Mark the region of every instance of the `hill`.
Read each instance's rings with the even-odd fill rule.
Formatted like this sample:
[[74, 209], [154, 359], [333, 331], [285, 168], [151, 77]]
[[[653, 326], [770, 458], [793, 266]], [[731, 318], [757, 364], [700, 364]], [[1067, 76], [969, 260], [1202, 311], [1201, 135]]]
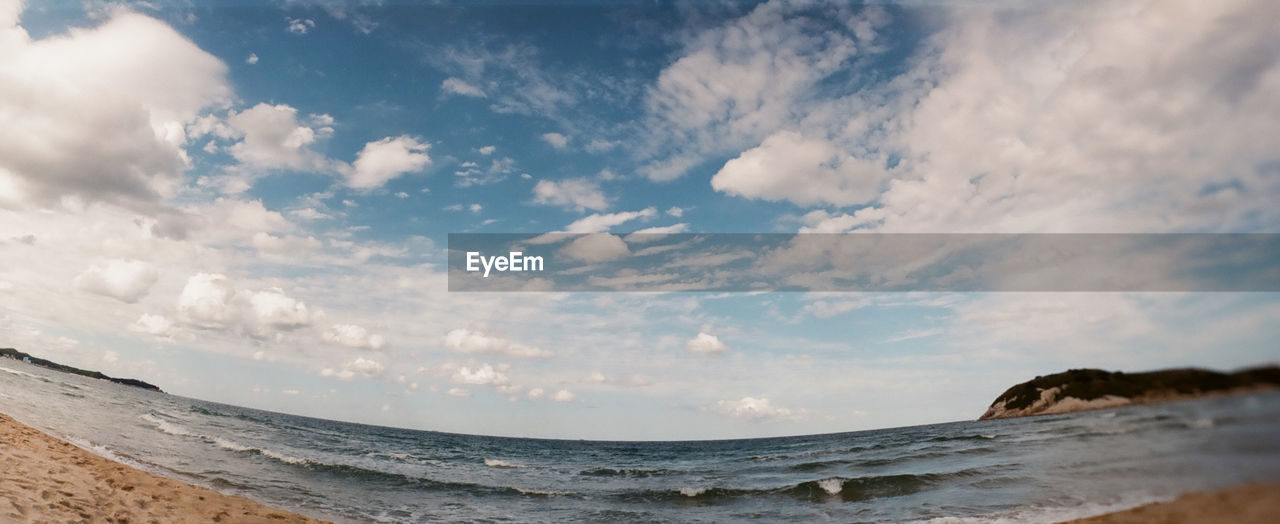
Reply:
[[136, 387], [163, 393], [159, 387], [140, 380], [128, 378], [114, 378], [97, 371], [90, 371], [60, 364], [24, 353], [12, 348], [0, 348], [0, 357], [6, 357], [21, 361], [27, 359], [31, 364], [59, 371], [112, 382], [128, 386]]
[[1075, 369], [1060, 373], [1044, 376], [1013, 386], [997, 397], [979, 420], [1060, 413], [1197, 398], [1204, 395], [1228, 393], [1280, 387], [1280, 367], [1270, 366], [1227, 373], [1191, 368], [1174, 369], [1139, 373], [1110, 372], [1097, 369]]

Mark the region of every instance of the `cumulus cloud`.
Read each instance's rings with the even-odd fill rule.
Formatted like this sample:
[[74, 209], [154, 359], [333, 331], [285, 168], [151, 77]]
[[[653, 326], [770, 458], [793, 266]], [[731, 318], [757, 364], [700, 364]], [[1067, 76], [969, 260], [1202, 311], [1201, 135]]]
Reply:
[[876, 190], [888, 174], [885, 170], [871, 163], [856, 159], [839, 146], [825, 139], [805, 137], [795, 131], [781, 131], [768, 137], [758, 146], [727, 162], [711, 179], [711, 188], [731, 195], [773, 201], [787, 200], [802, 205], [828, 204], [851, 205], [865, 202], [876, 196]]
[[469, 97], [482, 98], [486, 96], [483, 90], [477, 86], [455, 77], [450, 77], [443, 81], [440, 88], [444, 93]]
[[348, 187], [356, 188], [376, 188], [397, 177], [409, 173], [420, 172], [432, 162], [427, 154], [430, 145], [404, 135], [397, 137], [387, 137], [375, 142], [368, 142], [359, 153], [351, 168], [345, 172]]
[[199, 273], [189, 278], [179, 297], [177, 306], [178, 317], [182, 322], [200, 328], [213, 329], [227, 327], [237, 320], [238, 312], [234, 302], [235, 290], [229, 279], [224, 275], [219, 274]]
[[527, 397], [532, 400], [542, 399], [545, 395], [545, 390], [540, 387], [536, 387], [531, 389], [527, 393]]
[[167, 318], [162, 315], [154, 314], [143, 314], [128, 328], [132, 331], [142, 333], [158, 337], [166, 337], [170, 335], [173, 328], [173, 323]]
[[276, 236], [262, 231], [253, 235], [252, 242], [259, 252], [265, 255], [279, 257], [292, 257], [307, 253], [321, 247], [323, 243], [311, 236], [294, 236], [288, 235]]
[[83, 202], [108, 202], [139, 210], [152, 210], [179, 187], [188, 162], [183, 147], [187, 140], [185, 129], [203, 110], [225, 104], [231, 97], [226, 65], [157, 19], [115, 9], [103, 24], [35, 40], [18, 24], [23, 2], [6, 2], [13, 15], [0, 20], [0, 99], [0, 207], [52, 206], [71, 196]]
[[551, 351], [514, 342], [501, 337], [475, 330], [460, 328], [449, 331], [444, 338], [444, 345], [449, 348], [462, 353], [475, 354], [495, 354], [521, 358], [547, 358], [555, 355]]
[[579, 236], [560, 249], [560, 254], [570, 259], [577, 260], [588, 263], [598, 263], [616, 260], [627, 257], [630, 253], [626, 243], [619, 236], [607, 233], [597, 233]]
[[290, 330], [305, 326], [310, 323], [310, 315], [305, 304], [293, 298], [286, 296], [280, 288], [270, 288], [254, 294], [250, 297], [250, 303], [258, 324], [284, 330]]
[[511, 382], [507, 375], [489, 364], [483, 364], [474, 368], [465, 366], [459, 367], [451, 378], [455, 383], [472, 385], [491, 386], [495, 387], [508, 385]]
[[576, 397], [573, 393], [567, 390], [561, 389], [556, 392], [551, 398], [552, 401], [562, 403], [566, 403], [574, 401]]
[[135, 303], [147, 293], [158, 278], [158, 272], [152, 264], [137, 260], [125, 260], [113, 259], [100, 264], [95, 264], [76, 277], [74, 281], [75, 286], [84, 291], [114, 298], [127, 303]]
[[296, 108], [283, 104], [273, 105], [265, 103], [261, 103], [240, 112], [232, 112], [227, 120], [230, 137], [241, 139], [228, 148], [233, 157], [249, 167], [267, 169], [311, 170], [328, 171], [331, 167], [329, 161], [310, 147], [318, 140], [332, 134], [333, 119], [326, 115], [313, 115], [304, 121], [299, 119]]
[[322, 338], [326, 341], [333, 344], [358, 349], [366, 349], [379, 350], [386, 345], [385, 337], [379, 334], [373, 334], [363, 327], [351, 324], [334, 324], [323, 333]]
[[563, 134], [554, 132], [551, 132], [541, 135], [542, 140], [556, 149], [563, 149], [567, 146], [569, 139]]
[[756, 398], [747, 396], [739, 400], [721, 400], [711, 407], [711, 411], [737, 418], [752, 420], [781, 420], [802, 418], [805, 414], [804, 410], [796, 411], [791, 409], [775, 406], [766, 398]]
[[724, 354], [729, 348], [715, 336], [704, 331], [697, 334], [697, 335], [686, 342], [686, 347], [691, 353], [705, 355]]
[[554, 205], [576, 209], [580, 212], [587, 210], [602, 211], [608, 208], [608, 201], [597, 181], [584, 178], [575, 178], [556, 181], [542, 180], [537, 183], [534, 188], [534, 203]]
[[320, 375], [326, 377], [332, 377], [341, 380], [350, 380], [358, 376], [371, 377], [380, 375], [384, 370], [384, 365], [377, 361], [360, 357], [344, 363], [340, 366], [336, 368], [324, 368], [320, 370]]
[[[1280, 86], [1280, 54], [1271, 43], [1269, 28], [1280, 21], [1280, 8], [1266, 1], [1202, 2], [1101, 1], [1080, 9], [983, 7], [941, 10], [942, 28], [923, 42], [906, 73], [886, 83], [869, 83], [855, 91], [813, 98], [777, 92], [778, 100], [746, 107], [786, 106], [792, 116], [770, 121], [768, 133], [733, 133], [735, 119], [689, 112], [694, 136], [716, 136], [743, 152], [719, 168], [712, 187], [729, 195], [802, 205], [867, 206], [849, 213], [815, 212], [805, 216], [804, 232], [836, 232], [868, 227], [889, 231], [1165, 231], [1252, 228], [1280, 217], [1271, 202], [1280, 189], [1269, 174], [1280, 157], [1266, 138], [1280, 133], [1280, 102], [1272, 95]], [[654, 100], [676, 100], [659, 107], [714, 107], [725, 98], [713, 90], [702, 98], [695, 82], [680, 91], [658, 87]], [[733, 24], [761, 34], [785, 33], [792, 22], [762, 25], [753, 21], [764, 6]], [[699, 59], [695, 45], [682, 61], [707, 60], [712, 68], [731, 63], [722, 47]], [[809, 39], [820, 47], [836, 42], [830, 34]], [[784, 45], [772, 54], [790, 53]]]

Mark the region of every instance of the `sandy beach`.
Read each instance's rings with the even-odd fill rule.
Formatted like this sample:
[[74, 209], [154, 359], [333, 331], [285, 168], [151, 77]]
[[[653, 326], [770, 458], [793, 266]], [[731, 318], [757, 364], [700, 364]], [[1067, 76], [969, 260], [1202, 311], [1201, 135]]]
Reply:
[[[226, 522], [247, 523], [320, 522], [301, 515], [268, 507], [243, 497], [233, 496], [152, 474], [102, 457], [29, 427], [0, 413], [0, 461], [6, 468], [0, 475], [0, 522]], [[1099, 524], [1195, 523], [1208, 522], [1269, 524], [1280, 511], [1280, 483], [1242, 485], [1222, 491], [1184, 494], [1174, 500], [1072, 521], [1076, 523]]]
[[212, 490], [169, 479], [112, 461], [45, 434], [0, 413], [0, 462], [5, 466], [0, 478], [0, 522], [124, 522], [157, 523], [186, 522], [287, 523], [320, 522], [304, 516], [271, 508], [242, 497], [225, 495]]

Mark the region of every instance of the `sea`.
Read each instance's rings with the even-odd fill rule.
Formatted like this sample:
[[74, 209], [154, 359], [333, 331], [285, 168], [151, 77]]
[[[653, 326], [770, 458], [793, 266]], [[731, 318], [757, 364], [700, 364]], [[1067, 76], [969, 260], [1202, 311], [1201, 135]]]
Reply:
[[97, 454], [155, 473], [333, 522], [734, 522], [749, 521], [890, 522], [1053, 522], [1102, 513], [1173, 498], [1180, 493], [1221, 488], [1247, 482], [1280, 480], [1280, 392], [1262, 392], [1140, 407], [989, 421], [970, 421], [833, 434], [735, 440], [622, 442], [509, 438], [380, 427], [282, 414], [157, 393], [0, 359], [0, 412]]

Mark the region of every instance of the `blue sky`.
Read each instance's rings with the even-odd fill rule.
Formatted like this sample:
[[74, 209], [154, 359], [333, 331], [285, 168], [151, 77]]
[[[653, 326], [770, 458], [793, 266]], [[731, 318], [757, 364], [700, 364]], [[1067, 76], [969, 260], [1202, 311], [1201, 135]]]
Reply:
[[851, 430], [974, 418], [1003, 388], [1036, 375], [1084, 366], [1131, 370], [1187, 365], [1227, 368], [1277, 361], [1274, 293], [854, 294], [457, 294], [445, 290], [445, 246], [448, 233], [812, 232], [1057, 233], [1276, 232], [1280, 53], [1270, 35], [1280, 10], [1269, 2], [1091, 2], [1073, 6], [928, 3], [451, 3], [297, 1], [248, 5], [219, 2], [2, 2], [0, 9], [0, 87], [0, 251], [15, 262], [0, 268], [0, 342], [55, 360], [156, 382], [172, 393], [292, 413], [421, 429], [570, 438], [722, 438]]

